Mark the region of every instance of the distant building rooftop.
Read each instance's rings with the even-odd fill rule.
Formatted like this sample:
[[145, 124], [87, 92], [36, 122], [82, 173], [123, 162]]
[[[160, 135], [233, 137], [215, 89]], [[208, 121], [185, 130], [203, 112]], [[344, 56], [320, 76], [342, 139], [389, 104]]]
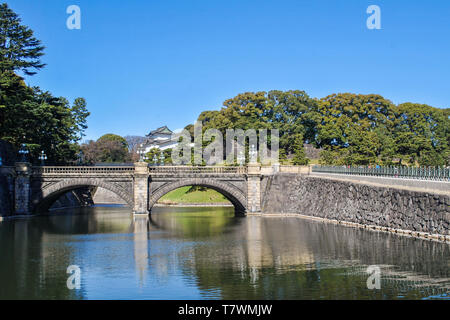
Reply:
[[171, 135], [173, 132], [166, 126], [164, 126], [152, 131], [147, 135], [145, 136], [150, 137], [157, 134], [164, 134]]
[[178, 143], [176, 138], [173, 136], [173, 132], [166, 126], [164, 126], [152, 131], [146, 136], [147, 138], [144, 144], [145, 153], [146, 151], [147, 153], [150, 149], [155, 148], [163, 150], [175, 147]]

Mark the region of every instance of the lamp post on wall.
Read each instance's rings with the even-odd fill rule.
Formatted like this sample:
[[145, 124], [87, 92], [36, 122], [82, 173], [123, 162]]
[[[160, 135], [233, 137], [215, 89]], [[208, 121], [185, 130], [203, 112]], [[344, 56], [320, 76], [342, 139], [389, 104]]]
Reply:
[[252, 163], [256, 163], [257, 161], [257, 151], [255, 145], [251, 145], [249, 153], [250, 158], [250, 162]]
[[239, 166], [243, 166], [243, 165], [245, 162], [245, 156], [243, 151], [240, 151], [237, 157], [237, 161], [239, 165]]
[[143, 146], [143, 144], [141, 144], [137, 151], [137, 152], [139, 155], [139, 162], [144, 162], [146, 157], [145, 154], [145, 150]]
[[83, 162], [84, 155], [82, 151], [80, 151], [77, 156], [78, 165], [81, 166]]
[[18, 153], [20, 154], [21, 158], [21, 162], [27, 162], [27, 155], [29, 154], [29, 150], [27, 148], [25, 143], [24, 142], [21, 146], [21, 147]]
[[43, 149], [41, 152], [41, 153], [38, 158], [41, 162], [41, 166], [45, 166], [45, 160], [47, 160], [47, 156], [44, 151]]

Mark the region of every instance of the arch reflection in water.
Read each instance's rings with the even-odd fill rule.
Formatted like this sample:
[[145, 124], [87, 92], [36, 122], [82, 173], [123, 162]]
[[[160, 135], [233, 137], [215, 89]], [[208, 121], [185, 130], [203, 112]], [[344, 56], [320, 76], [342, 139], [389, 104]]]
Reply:
[[169, 232], [171, 235], [186, 238], [196, 238], [209, 237], [232, 231], [233, 227], [239, 224], [243, 221], [242, 217], [235, 217], [234, 209], [227, 207], [187, 207], [183, 208], [163, 207], [158, 207], [153, 209], [150, 219], [151, 225], [155, 228]]
[[[156, 208], [151, 217], [144, 216], [134, 217], [128, 209], [95, 207], [73, 214], [57, 215], [25, 220], [6, 221], [0, 224], [0, 234], [2, 263], [0, 267], [0, 298], [112, 299], [116, 298], [181, 299], [215, 298], [236, 299], [392, 299], [403, 298], [418, 299], [430, 297], [443, 298], [449, 287], [449, 245], [388, 234], [293, 218], [251, 216], [244, 218], [235, 217], [232, 209], [204, 208]], [[65, 282], [67, 278], [66, 267], [72, 263], [82, 268], [81, 291], [68, 291]], [[380, 266], [382, 273], [381, 290], [368, 290], [366, 284], [368, 275], [365, 271], [370, 264]]]

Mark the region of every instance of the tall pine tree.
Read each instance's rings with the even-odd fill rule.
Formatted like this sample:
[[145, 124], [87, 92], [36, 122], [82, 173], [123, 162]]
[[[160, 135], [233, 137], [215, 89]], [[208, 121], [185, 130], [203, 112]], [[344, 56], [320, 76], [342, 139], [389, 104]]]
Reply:
[[293, 164], [296, 165], [308, 165], [310, 160], [306, 157], [306, 155], [303, 142], [303, 137], [301, 134], [297, 134], [294, 138], [294, 156], [292, 160]]
[[48, 163], [57, 164], [63, 164], [75, 158], [79, 148], [76, 142], [82, 139], [83, 133], [87, 127], [86, 120], [88, 113], [85, 100], [81, 98], [75, 100], [72, 107], [65, 98], [55, 97], [50, 93], [37, 87], [27, 87], [22, 76], [31, 76], [45, 66], [41, 60], [44, 48], [39, 40], [35, 38], [31, 29], [21, 24], [21, 19], [9, 8], [7, 4], [3, 2], [0, 6], [0, 139], [10, 142], [17, 149], [22, 143], [26, 143], [30, 152], [30, 161], [36, 161], [40, 152], [44, 150], [48, 156]]
[[16, 13], [11, 10], [6, 3], [0, 4], [0, 73], [21, 71], [26, 75], [32, 75], [45, 66], [41, 61], [40, 58], [43, 54], [44, 46], [42, 46], [40, 41], [33, 36], [33, 31], [26, 26], [21, 25], [21, 20]]

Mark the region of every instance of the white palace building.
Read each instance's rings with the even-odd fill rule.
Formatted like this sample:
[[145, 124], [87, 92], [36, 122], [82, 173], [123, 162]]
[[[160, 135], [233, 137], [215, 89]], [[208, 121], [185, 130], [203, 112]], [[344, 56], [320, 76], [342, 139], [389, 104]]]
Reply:
[[164, 126], [152, 131], [147, 135], [146, 134], [147, 139], [143, 146], [145, 153], [148, 153], [151, 149], [156, 148], [162, 150], [171, 149], [178, 145], [177, 138], [173, 136], [173, 132], [166, 126]]

